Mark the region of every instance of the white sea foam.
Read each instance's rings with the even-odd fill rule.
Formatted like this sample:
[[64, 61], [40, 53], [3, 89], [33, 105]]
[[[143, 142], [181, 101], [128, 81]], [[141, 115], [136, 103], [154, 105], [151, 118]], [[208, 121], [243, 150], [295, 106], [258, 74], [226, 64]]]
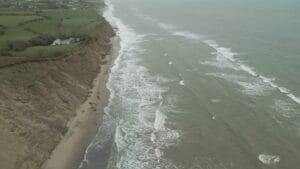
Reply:
[[187, 31], [175, 31], [177, 32], [172, 32], [173, 35], [183, 37], [187, 39], [194, 40], [200, 40], [201, 38], [202, 37], [198, 35]]
[[278, 88], [278, 85], [273, 82], [275, 79], [274, 78], [272, 79], [273, 78], [268, 78], [264, 76], [260, 75], [259, 78], [263, 80], [263, 83], [264, 81], [267, 85], [268, 84], [274, 88]]
[[215, 41], [211, 40], [203, 40], [204, 43], [211, 47], [215, 49], [219, 47], [219, 46]]
[[273, 106], [278, 113], [283, 116], [287, 118], [290, 118], [298, 114], [294, 111], [296, 110], [294, 109], [292, 104], [283, 100], [276, 100], [274, 106]]
[[280, 156], [276, 155], [268, 154], [260, 154], [258, 157], [258, 158], [263, 164], [270, 165], [275, 164], [280, 162]]
[[168, 64], [171, 65], [174, 63], [171, 61], [169, 61]]
[[184, 80], [181, 80], [179, 83], [180, 85], [185, 86], [185, 84]]
[[[247, 73], [253, 77], [260, 79], [261, 80], [255, 80], [254, 78], [252, 82], [238, 81], [234, 81], [245, 88], [244, 92], [248, 94], [265, 93], [266, 91], [264, 90], [269, 90], [270, 88], [268, 86], [272, 87], [276, 89], [290, 98], [295, 102], [299, 104], [300, 104], [300, 98], [296, 97], [290, 90], [284, 87], [280, 86], [274, 82], [276, 80], [273, 78], [269, 78], [259, 74], [254, 69], [238, 60], [234, 57], [239, 54], [234, 52], [229, 48], [219, 47], [221, 46], [214, 41], [212, 40], [204, 40], [203, 42], [209, 46], [216, 50], [216, 52], [211, 52], [213, 53], [211, 54], [216, 56], [216, 62], [210, 61], [201, 62], [201, 63], [222, 68], [230, 68], [239, 71], [243, 71]], [[228, 59], [226, 60], [222, 59], [222, 57]], [[265, 84], [261, 83], [261, 81], [265, 83]]]
[[213, 76], [227, 80], [227, 81], [235, 83], [242, 87], [242, 89], [241, 91], [249, 95], [265, 95], [270, 91], [274, 90], [275, 89], [270, 86], [266, 85], [265, 83], [258, 79], [253, 77], [248, 77], [243, 75], [239, 75], [220, 73], [208, 73], [205, 75]]
[[144, 15], [139, 13], [138, 16], [143, 19], [150, 22], [154, 23], [160, 27], [161, 28], [168, 31], [174, 30], [176, 29], [175, 26], [174, 26], [170, 24], [160, 22], [157, 20], [148, 16]]
[[287, 94], [290, 93], [290, 90], [284, 87], [278, 87], [278, 90], [283, 93]]
[[290, 93], [286, 95], [289, 97], [294, 101], [299, 104], [300, 104], [300, 98], [295, 96], [294, 94]]
[[231, 52], [233, 51], [229, 48], [221, 47], [214, 41], [210, 40], [203, 40], [202, 42], [216, 50], [217, 53], [213, 53], [214, 55], [218, 55], [218, 54], [231, 61], [231, 62], [235, 62], [237, 60], [234, 57], [238, 54], [234, 52]]
[[214, 56], [215, 56], [215, 60], [209, 61], [203, 61], [199, 63], [203, 64], [208, 65], [224, 69], [232, 69], [238, 71], [242, 70], [241, 69], [241, 66], [237, 63], [235, 57], [238, 54], [233, 52], [232, 52], [230, 48], [224, 48], [219, 46], [215, 41], [209, 40], [202, 40], [204, 41], [202, 42], [216, 50], [215, 51], [210, 53]]
[[211, 102], [214, 103], [220, 103], [222, 101], [219, 99], [211, 99]]
[[160, 159], [163, 154], [160, 150], [159, 148], [155, 148], [155, 154], [158, 159]]
[[[109, 1], [105, 1], [108, 7], [105, 17], [110, 22], [118, 28], [117, 34], [120, 39], [120, 48], [119, 55], [112, 69], [107, 86], [111, 93], [108, 109], [108, 113], [112, 113], [117, 112], [116, 117], [116, 121], [115, 144], [118, 151], [110, 154], [117, 157], [117, 163], [110, 162], [108, 168], [136, 169], [145, 168], [163, 168], [168, 162], [162, 158], [163, 149], [176, 143], [180, 134], [175, 130], [170, 129], [165, 126], [168, 111], [174, 107], [167, 97], [162, 95], [169, 89], [162, 87], [162, 84], [168, 81], [168, 79], [150, 74], [147, 69], [139, 64], [140, 59], [139, 55], [144, 55], [143, 51], [139, 47], [143, 40], [144, 36], [138, 34], [132, 29], [126, 25], [119, 19], [113, 16], [113, 6]], [[166, 29], [173, 29], [170, 25], [159, 24]]]
[[166, 118], [166, 117], [162, 112], [161, 114], [160, 110], [157, 110], [155, 113], [154, 129], [156, 130], [160, 130], [164, 129], [165, 126], [164, 126]]
[[[175, 27], [169, 24], [158, 22], [157, 21], [157, 25], [162, 28], [166, 30], [174, 30], [175, 28]], [[155, 21], [155, 20], [154, 19], [154, 21]]]
[[299, 104], [300, 104], [300, 98], [295, 96], [290, 90], [284, 87], [279, 86], [273, 82], [275, 80], [273, 79], [267, 78], [263, 76], [259, 76], [264, 82], [277, 89], [282, 93], [284, 94], [295, 102]]
[[150, 140], [154, 143], [156, 138], [155, 133], [153, 131], [151, 134]]
[[[206, 39], [202, 36], [189, 31], [183, 30], [181, 30], [172, 25], [163, 23], [156, 20], [152, 18], [150, 18], [151, 22], [154, 22], [158, 24], [158, 26], [166, 30], [170, 33], [175, 36], [179, 36], [184, 37], [188, 39], [201, 41], [203, 43], [209, 46], [215, 50], [217, 52], [212, 52], [211, 54], [215, 56], [216, 56], [216, 61], [204, 61], [199, 63], [222, 68], [228, 68], [233, 69], [239, 71], [243, 71], [254, 77], [257, 77], [267, 84], [266, 85], [270, 86], [277, 89], [295, 102], [299, 104], [300, 104], [300, 98], [296, 96], [288, 89], [284, 87], [280, 86], [275, 83], [273, 79], [263, 76], [256, 72], [254, 69], [238, 60], [234, 57], [238, 55], [238, 53], [233, 52], [231, 48], [226, 48], [219, 45], [216, 41], [212, 40]], [[257, 84], [241, 82], [238, 84], [245, 86], [247, 89], [247, 93], [254, 93], [251, 91], [254, 91], [256, 86], [261, 88], [261, 83]], [[270, 88], [266, 87], [264, 88], [268, 89]]]
[[257, 75], [258, 77], [257, 73], [253, 70], [254, 69], [250, 67], [243, 64], [240, 65], [241, 69], [245, 71], [251, 75], [256, 77]]
[[245, 93], [249, 95], [263, 95], [268, 93], [266, 92], [271, 90], [273, 89], [268, 86], [267, 86], [263, 83], [262, 83], [259, 81], [249, 82], [251, 81], [246, 82], [238, 81], [237, 84], [238, 84], [244, 88], [243, 91]]

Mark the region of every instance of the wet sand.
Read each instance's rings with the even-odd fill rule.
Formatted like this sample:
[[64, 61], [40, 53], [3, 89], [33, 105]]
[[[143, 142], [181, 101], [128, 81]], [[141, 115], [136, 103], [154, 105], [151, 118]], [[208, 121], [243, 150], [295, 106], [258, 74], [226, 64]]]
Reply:
[[101, 123], [102, 116], [104, 112], [104, 108], [107, 103], [109, 93], [105, 85], [107, 81], [110, 67], [112, 60], [112, 56], [107, 56], [108, 59], [106, 64], [101, 66], [101, 70], [95, 79], [93, 84], [93, 88], [90, 90], [90, 94], [86, 101], [83, 103], [77, 111], [77, 115], [68, 123], [68, 131], [59, 144], [52, 153], [50, 159], [45, 162], [43, 166], [44, 169], [72, 169], [77, 168], [81, 160], [85, 150], [95, 133], [98, 127]]

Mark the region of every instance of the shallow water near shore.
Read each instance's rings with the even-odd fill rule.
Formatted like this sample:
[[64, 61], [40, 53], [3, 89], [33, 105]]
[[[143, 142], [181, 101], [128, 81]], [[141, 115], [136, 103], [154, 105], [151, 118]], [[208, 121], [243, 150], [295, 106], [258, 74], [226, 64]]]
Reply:
[[225, 2], [220, 0], [163, 0], [106, 0], [107, 9], [103, 16], [115, 27], [120, 46], [107, 85], [111, 93], [108, 105], [105, 109], [106, 114], [96, 136], [88, 148], [79, 169], [244, 169], [297, 169], [300, 165], [300, 51], [297, 46], [300, 42], [300, 24], [298, 7], [300, 2], [294, 0], [265, 2], [254, 0], [230, 0]]

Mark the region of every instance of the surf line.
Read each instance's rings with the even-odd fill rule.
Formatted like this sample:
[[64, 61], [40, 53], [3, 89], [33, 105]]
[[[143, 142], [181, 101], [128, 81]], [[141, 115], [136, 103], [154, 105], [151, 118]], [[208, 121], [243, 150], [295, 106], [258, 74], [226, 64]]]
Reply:
[[220, 46], [216, 41], [212, 40], [205, 39], [204, 36], [199, 35], [190, 31], [177, 29], [174, 25], [163, 23], [153, 18], [147, 17], [146, 18], [148, 19], [144, 19], [151, 22], [155, 22], [157, 26], [166, 31], [174, 36], [182, 37], [189, 40], [199, 41], [210, 47], [214, 49], [216, 53], [220, 55], [232, 63], [235, 64], [236, 69], [234, 70], [243, 71], [254, 77], [258, 78], [264, 82], [266, 84], [276, 89], [280, 92], [288, 97], [295, 102], [295, 103], [300, 104], [300, 98], [294, 95], [292, 91], [275, 83], [273, 79], [262, 75], [249, 66], [242, 63], [234, 57], [239, 54], [234, 52], [233, 52], [231, 48], [228, 48]]
[[242, 63], [234, 57], [239, 54], [237, 53], [232, 52], [230, 48], [226, 48], [221, 46], [214, 41], [212, 40], [202, 40], [203, 43], [209, 46], [215, 50], [218, 54], [222, 56], [226, 59], [232, 63], [234, 63], [236, 66], [236, 70], [244, 71], [245, 72], [252, 76], [260, 79], [261, 80], [266, 84], [276, 89], [283, 94], [284, 94], [295, 102], [295, 103], [300, 104], [300, 98], [295, 96], [290, 90], [284, 87], [280, 86], [274, 82], [274, 78], [269, 78], [258, 73], [251, 67]]

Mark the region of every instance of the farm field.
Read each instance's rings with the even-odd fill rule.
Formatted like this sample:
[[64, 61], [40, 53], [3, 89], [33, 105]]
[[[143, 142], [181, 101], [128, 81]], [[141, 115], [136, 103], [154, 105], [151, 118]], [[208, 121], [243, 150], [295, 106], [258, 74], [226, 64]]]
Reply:
[[[16, 1], [6, 1], [0, 0], [0, 56], [37, 57], [43, 52], [43, 57], [47, 56], [48, 57], [55, 56], [59, 54], [63, 55], [73, 51], [83, 43], [92, 39], [96, 38], [97, 29], [102, 20], [102, 19], [98, 14], [98, 10], [90, 10], [99, 4], [89, 1], [70, 0], [64, 1], [49, 0], [45, 1], [32, 0], [30, 1], [20, 1], [19, 6], [14, 5]], [[64, 47], [51, 45], [55, 39], [67, 39], [69, 38], [73, 38], [80, 39], [70, 44], [65, 44]]]

